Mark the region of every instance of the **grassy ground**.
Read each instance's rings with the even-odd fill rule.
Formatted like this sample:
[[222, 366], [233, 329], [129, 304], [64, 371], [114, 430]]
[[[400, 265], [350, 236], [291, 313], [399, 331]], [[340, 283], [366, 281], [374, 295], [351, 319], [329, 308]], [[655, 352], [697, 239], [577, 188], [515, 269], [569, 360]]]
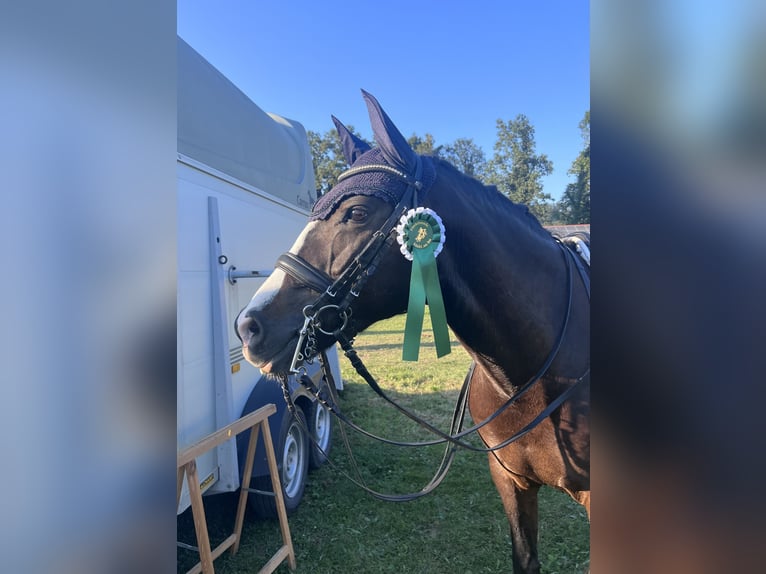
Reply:
[[[430, 573], [468, 574], [510, 572], [510, 538], [502, 504], [489, 475], [485, 454], [460, 450], [447, 477], [437, 490], [422, 499], [405, 503], [382, 502], [363, 492], [341, 475], [341, 471], [353, 473], [353, 466], [344, 449], [342, 436], [335, 420], [331, 463], [309, 474], [303, 503], [289, 519], [299, 574]], [[454, 402], [471, 359], [455, 342], [449, 355], [437, 361], [430, 332], [425, 329], [419, 363], [401, 362], [404, 317], [397, 317], [377, 324], [358, 337], [356, 346], [365, 363], [389, 395], [444, 430], [448, 428]], [[540, 558], [546, 574], [586, 572], [589, 562], [589, 527], [583, 509], [564, 494], [544, 487], [540, 495]], [[441, 459], [442, 447], [398, 448], [371, 441], [351, 431], [346, 431], [364, 481], [372, 488], [389, 493], [417, 491], [430, 480]], [[432, 438], [377, 397], [341, 358], [345, 387], [339, 402], [346, 415], [366, 429], [389, 438], [411, 440]], [[226, 553], [214, 563], [218, 574], [256, 573], [281, 544], [277, 520], [257, 520], [248, 515], [239, 552], [234, 557]], [[219, 543], [232, 529], [237, 494], [207, 497], [205, 503], [212, 545]], [[194, 544], [192, 515], [189, 510], [178, 519], [179, 540]], [[178, 572], [185, 572], [198, 558], [193, 552], [178, 550]], [[285, 563], [276, 572], [290, 572]]]

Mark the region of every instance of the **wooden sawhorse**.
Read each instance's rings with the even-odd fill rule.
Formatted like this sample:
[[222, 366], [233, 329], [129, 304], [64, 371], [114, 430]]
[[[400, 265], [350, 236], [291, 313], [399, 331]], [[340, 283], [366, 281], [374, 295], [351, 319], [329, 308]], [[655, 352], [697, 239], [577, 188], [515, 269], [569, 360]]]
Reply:
[[[268, 421], [268, 416], [276, 412], [276, 405], [268, 404], [203, 438], [203, 439], [177, 454], [177, 506], [179, 502], [185, 473], [187, 480], [200, 558], [200, 561], [185, 574], [214, 574], [213, 561], [231, 546], [232, 555], [237, 552], [241, 538], [245, 511], [258, 435], [262, 432], [271, 479], [276, 500], [276, 505], [282, 537], [283, 545], [261, 569], [258, 574], [271, 574], [286, 558], [291, 571], [296, 569], [296, 561], [290, 534], [279, 474]], [[198, 475], [196, 468], [196, 458], [205, 452], [248, 429], [252, 429], [248, 446], [239, 500], [233, 533], [215, 548], [211, 550]]]

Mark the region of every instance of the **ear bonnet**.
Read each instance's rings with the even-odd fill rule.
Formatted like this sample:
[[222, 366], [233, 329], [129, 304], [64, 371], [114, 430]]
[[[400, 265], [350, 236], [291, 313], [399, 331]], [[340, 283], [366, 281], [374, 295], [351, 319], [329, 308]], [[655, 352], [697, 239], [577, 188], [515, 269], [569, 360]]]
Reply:
[[[417, 155], [401, 134], [373, 96], [363, 91], [363, 96], [367, 104], [374, 136], [378, 146], [371, 149], [368, 144], [350, 132], [337, 118], [332, 117], [343, 145], [344, 155], [353, 168], [370, 165], [387, 165], [401, 171], [412, 181], [419, 181], [421, 185], [418, 190], [418, 202], [422, 202], [435, 179], [436, 173], [432, 157]], [[392, 174], [382, 171], [370, 171], [357, 174], [341, 181], [317, 201], [309, 220], [323, 220], [328, 218], [342, 200], [353, 195], [364, 195], [378, 197], [394, 206], [399, 202], [408, 186], [408, 182]]]

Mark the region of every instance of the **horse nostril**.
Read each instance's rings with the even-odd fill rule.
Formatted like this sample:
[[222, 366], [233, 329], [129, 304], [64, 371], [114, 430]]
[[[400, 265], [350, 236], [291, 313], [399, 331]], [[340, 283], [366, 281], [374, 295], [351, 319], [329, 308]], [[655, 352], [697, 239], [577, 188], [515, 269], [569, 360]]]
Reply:
[[237, 331], [242, 341], [246, 344], [260, 340], [263, 330], [259, 321], [254, 316], [245, 316], [239, 323], [237, 327]]

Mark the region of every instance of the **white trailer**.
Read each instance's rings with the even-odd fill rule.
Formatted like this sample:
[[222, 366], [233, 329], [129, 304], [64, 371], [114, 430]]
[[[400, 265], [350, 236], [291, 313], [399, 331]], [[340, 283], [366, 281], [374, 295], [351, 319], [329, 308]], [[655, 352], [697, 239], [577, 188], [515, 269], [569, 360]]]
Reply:
[[[239, 340], [234, 331], [234, 320], [272, 268], [277, 256], [288, 250], [304, 225], [315, 197], [314, 174], [306, 132], [301, 124], [263, 111], [179, 37], [178, 42], [178, 173], [177, 360], [177, 446], [180, 451], [266, 403], [275, 403], [277, 411], [269, 420], [288, 512], [300, 504], [308, 468], [323, 463], [322, 453], [307, 438], [302, 425], [287, 411], [281, 387], [244, 360]], [[201, 489], [208, 494], [233, 491], [238, 489], [246, 435], [240, 435], [238, 443], [232, 439], [196, 459]], [[331, 415], [293, 380], [291, 394], [315, 439], [328, 451], [331, 432]], [[251, 486], [271, 491], [264, 449], [258, 445]], [[275, 513], [273, 497], [251, 494], [249, 498], [265, 514]], [[342, 385], [336, 353], [333, 348], [329, 354], [336, 385]], [[189, 491], [185, 485], [178, 509], [179, 514], [189, 506]], [[324, 383], [316, 367], [308, 372], [318, 386]]]

